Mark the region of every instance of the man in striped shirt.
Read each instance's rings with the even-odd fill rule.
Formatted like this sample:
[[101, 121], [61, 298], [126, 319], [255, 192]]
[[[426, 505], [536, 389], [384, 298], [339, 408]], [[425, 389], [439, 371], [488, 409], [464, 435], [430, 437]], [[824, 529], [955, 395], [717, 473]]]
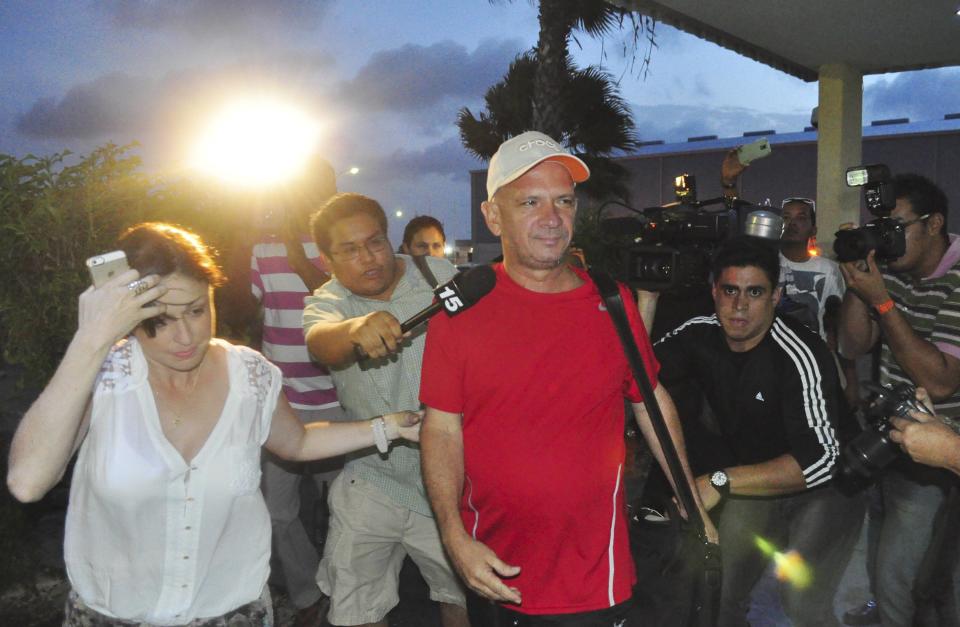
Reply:
[[[905, 225], [906, 254], [879, 266], [872, 251], [865, 260], [840, 265], [848, 288], [841, 309], [840, 350], [848, 359], [868, 352], [879, 338], [882, 344], [881, 363], [881, 384], [909, 383], [926, 388], [934, 402], [936, 413], [954, 421], [960, 418], [960, 239], [947, 233], [948, 204], [946, 196], [930, 179], [910, 174], [894, 177], [896, 204], [890, 216]], [[911, 625], [916, 611], [914, 586], [925, 553], [935, 554], [939, 547], [930, 547], [934, 520], [943, 503], [945, 491], [952, 481], [948, 471], [920, 466], [904, 457], [887, 470], [879, 481], [885, 510], [876, 558], [877, 600], [883, 625]]]
[[[778, 253], [772, 246], [743, 235], [725, 241], [718, 249], [713, 264], [715, 315], [692, 318], [657, 342], [654, 349], [661, 365], [660, 380], [666, 386], [692, 381], [701, 388], [716, 418], [719, 434], [716, 467], [695, 479], [703, 502], [708, 509], [721, 505], [718, 516], [723, 568], [722, 595], [718, 626], [746, 626], [750, 592], [769, 562], [769, 553], [758, 549], [758, 539], [785, 553], [795, 551], [812, 576], [797, 571], [780, 590], [784, 608], [794, 626], [837, 625], [831, 606], [834, 593], [858, 537], [864, 511], [863, 499], [845, 497], [832, 485], [832, 471], [839, 453], [840, 389], [835, 364], [825, 343], [818, 334], [793, 318], [776, 316], [775, 307], [780, 297]], [[698, 460], [691, 456], [691, 464], [698, 467]]]
[[[282, 370], [284, 394], [303, 422], [345, 420], [329, 372], [309, 358], [302, 328], [304, 298], [328, 280], [329, 276], [320, 261], [318, 249], [309, 234], [308, 219], [310, 211], [336, 192], [335, 172], [325, 161], [316, 160], [302, 186], [291, 191], [276, 234], [270, 234], [254, 246], [251, 261], [251, 291], [263, 307], [263, 330], [262, 353]], [[313, 478], [322, 497], [327, 483], [334, 479], [342, 466], [342, 458], [307, 464], [292, 464], [264, 454], [263, 490], [272, 521], [275, 548], [291, 601], [298, 609], [297, 626], [317, 625], [322, 617], [319, 605], [322, 595], [315, 581], [319, 557], [300, 519], [300, 483], [305, 474]]]

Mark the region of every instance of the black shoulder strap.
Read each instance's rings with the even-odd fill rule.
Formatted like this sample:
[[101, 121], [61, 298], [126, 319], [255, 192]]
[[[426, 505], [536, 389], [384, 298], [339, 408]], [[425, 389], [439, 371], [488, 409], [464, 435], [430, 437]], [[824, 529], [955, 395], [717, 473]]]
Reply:
[[690, 487], [685, 478], [678, 454], [658, 403], [648, 374], [634, 339], [617, 283], [602, 271], [591, 268], [589, 274], [597, 286], [616, 328], [625, 354], [643, 398], [645, 406], [661, 448], [674, 486], [681, 504], [686, 511], [690, 522], [694, 523], [701, 537], [705, 538], [704, 524]]
[[410, 256], [413, 262], [430, 285], [434, 288], [438, 287], [440, 284], [430, 269], [425, 256]]
[[718, 614], [722, 575], [720, 549], [706, 538], [705, 524], [694, 498], [690, 485], [686, 481], [677, 451], [654, 393], [650, 379], [632, 333], [617, 283], [602, 271], [590, 268], [589, 274], [597, 287], [617, 330], [625, 354], [643, 398], [646, 409], [661, 449], [678, 498], [687, 514], [687, 521], [692, 524], [702, 553], [699, 557], [703, 575], [694, 582], [695, 589], [693, 613], [690, 624], [700, 627], [711, 627], [716, 624]]

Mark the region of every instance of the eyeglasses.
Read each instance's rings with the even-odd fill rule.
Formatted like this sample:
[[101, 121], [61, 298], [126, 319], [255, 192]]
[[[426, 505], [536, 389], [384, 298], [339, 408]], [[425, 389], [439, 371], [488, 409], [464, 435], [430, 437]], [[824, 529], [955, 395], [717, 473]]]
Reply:
[[380, 235], [372, 238], [360, 245], [352, 244], [345, 245], [337, 250], [331, 251], [332, 256], [341, 261], [352, 261], [358, 258], [364, 249], [372, 255], [376, 255], [381, 253], [389, 247], [389, 242], [386, 236]]
[[816, 212], [816, 204], [815, 200], [809, 198], [799, 197], [790, 197], [783, 199], [781, 205], [781, 209], [785, 208], [787, 204], [796, 203], [801, 203], [806, 205], [810, 208], [812, 212]]

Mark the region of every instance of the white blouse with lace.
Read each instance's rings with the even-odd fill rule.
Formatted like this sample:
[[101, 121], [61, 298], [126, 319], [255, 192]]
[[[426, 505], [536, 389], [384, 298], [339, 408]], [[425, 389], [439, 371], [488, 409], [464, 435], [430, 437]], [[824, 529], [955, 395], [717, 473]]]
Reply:
[[165, 437], [147, 376], [147, 363], [138, 342], [132, 336], [114, 347], [105, 361], [95, 387], [90, 427], [79, 453], [73, 475], [65, 532], [65, 561], [70, 582], [84, 604], [108, 616], [165, 625], [186, 623], [196, 618], [217, 616], [259, 598], [269, 575], [271, 523], [260, 489], [260, 450], [268, 435], [281, 384], [280, 371], [256, 351], [213, 339], [228, 353], [229, 390], [221, 415], [203, 446], [189, 465]]

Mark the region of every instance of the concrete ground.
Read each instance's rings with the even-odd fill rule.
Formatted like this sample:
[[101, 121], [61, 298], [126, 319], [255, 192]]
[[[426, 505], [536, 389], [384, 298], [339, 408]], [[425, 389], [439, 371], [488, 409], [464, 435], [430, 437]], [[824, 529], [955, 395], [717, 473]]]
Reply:
[[[0, 624], [27, 627], [53, 627], [60, 624], [62, 607], [67, 588], [63, 574], [61, 553], [63, 512], [52, 511], [43, 516], [32, 537], [23, 539], [37, 548], [37, 560], [42, 562], [44, 567], [33, 586], [22, 586], [15, 590], [0, 591]], [[388, 616], [391, 627], [440, 627], [439, 615], [436, 605], [429, 600], [428, 589], [416, 569], [408, 560], [400, 575], [400, 603]], [[865, 535], [863, 533], [835, 598], [835, 613], [838, 618], [847, 610], [863, 602], [869, 595], [865, 569]], [[781, 611], [776, 589], [778, 582], [771, 576], [762, 580], [754, 592], [754, 606], [749, 616], [752, 627], [789, 627], [790, 623]], [[277, 627], [292, 625], [293, 609], [283, 593], [282, 586], [274, 587]]]
[[[25, 506], [13, 503], [9, 494], [0, 494], [0, 512], [3, 516], [22, 515], [30, 522], [24, 537], [6, 538], [0, 533], [0, 543], [6, 540], [29, 548], [32, 571], [31, 580], [26, 581], [15, 573], [5, 579], [18, 582], [0, 591], [0, 624], [21, 627], [55, 627], [61, 624], [63, 603], [67, 592], [62, 560], [63, 525], [67, 496], [66, 486], [62, 485], [51, 492], [41, 503]], [[389, 615], [390, 627], [440, 627], [439, 613], [435, 604], [429, 600], [427, 586], [408, 559], [400, 576], [400, 603]], [[865, 570], [865, 535], [863, 533], [835, 598], [835, 611], [838, 618], [845, 611], [862, 603], [869, 596]], [[31, 393], [14, 389], [9, 378], [0, 370], [0, 468], [5, 476], [6, 447], [20, 416], [32, 399]], [[755, 604], [749, 618], [753, 627], [784, 627], [790, 625], [780, 608], [776, 590], [777, 583], [771, 576], [759, 583], [754, 595]], [[282, 590], [282, 582], [273, 578], [277, 627], [292, 625], [293, 609]], [[11, 567], [7, 555], [0, 563], [0, 568]], [[10, 518], [1, 518], [0, 525], [9, 528]]]

